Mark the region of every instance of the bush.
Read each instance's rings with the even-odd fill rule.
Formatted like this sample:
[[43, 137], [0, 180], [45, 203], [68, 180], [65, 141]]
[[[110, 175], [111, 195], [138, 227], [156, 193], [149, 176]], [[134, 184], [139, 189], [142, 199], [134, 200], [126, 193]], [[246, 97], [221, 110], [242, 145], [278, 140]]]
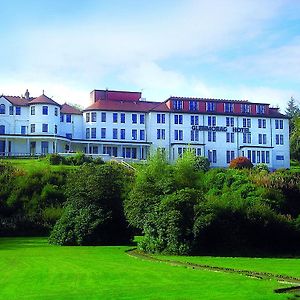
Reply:
[[121, 244], [130, 241], [130, 234], [124, 214], [122, 201], [127, 192], [127, 186], [130, 181], [131, 174], [124, 167], [117, 163], [109, 163], [104, 165], [84, 164], [79, 168], [73, 171], [68, 178], [66, 186], [67, 204], [64, 213], [55, 225], [50, 237], [49, 242], [53, 244], [67, 245]]
[[91, 157], [86, 156], [84, 153], [76, 153], [75, 155], [69, 156], [66, 159], [67, 164], [71, 165], [80, 166], [84, 164], [85, 163], [89, 163], [93, 162], [93, 158]]
[[269, 170], [269, 169], [267, 165], [262, 163], [258, 164], [253, 168], [257, 171], [260, 172], [267, 172], [268, 174]]
[[47, 156], [48, 162], [49, 160], [50, 165], [56, 165], [65, 164], [66, 162], [64, 157], [58, 154], [50, 154]]
[[210, 163], [207, 157], [196, 156], [195, 159], [195, 169], [198, 171], [202, 171], [207, 172], [209, 170], [210, 164]]
[[253, 165], [249, 159], [245, 157], [238, 157], [234, 159], [230, 162], [229, 168], [238, 169], [249, 169], [253, 168]]

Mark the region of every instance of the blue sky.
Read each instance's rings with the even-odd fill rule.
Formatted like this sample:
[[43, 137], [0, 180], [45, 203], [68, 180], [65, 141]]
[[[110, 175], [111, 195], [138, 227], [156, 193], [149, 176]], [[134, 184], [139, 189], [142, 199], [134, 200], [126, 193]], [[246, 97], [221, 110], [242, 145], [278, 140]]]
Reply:
[[189, 0], [179, 1], [113, 0], [109, 1], [29, 0], [0, 0], [0, 36], [1, 40], [0, 55], [0, 94], [13, 95], [22, 95], [27, 87], [33, 96], [39, 96], [44, 89], [46, 94], [61, 103], [66, 102], [88, 105], [90, 91], [94, 89], [110, 89], [138, 91], [142, 90], [147, 100], [161, 101], [170, 96], [186, 96], [233, 99], [247, 99], [251, 101], [260, 101], [280, 106], [283, 111], [291, 95], [300, 101], [300, 1], [296, 0]]

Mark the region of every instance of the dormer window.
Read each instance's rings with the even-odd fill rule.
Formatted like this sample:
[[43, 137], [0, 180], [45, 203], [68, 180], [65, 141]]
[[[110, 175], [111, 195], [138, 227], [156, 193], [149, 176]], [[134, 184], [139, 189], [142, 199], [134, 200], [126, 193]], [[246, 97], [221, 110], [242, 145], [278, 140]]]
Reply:
[[209, 112], [214, 112], [216, 109], [216, 103], [214, 102], [206, 102], [206, 111]]
[[190, 100], [189, 103], [189, 110], [192, 111], [197, 111], [198, 109], [198, 102], [195, 100]]
[[182, 110], [183, 108], [183, 101], [181, 100], [173, 100], [173, 109], [178, 110]]
[[259, 114], [265, 114], [265, 105], [258, 104], [260, 105], [256, 105], [256, 113]]
[[229, 113], [233, 113], [234, 111], [234, 104], [232, 103], [224, 103], [224, 112]]
[[250, 114], [251, 112], [251, 108], [250, 104], [241, 104], [241, 112], [245, 114]]

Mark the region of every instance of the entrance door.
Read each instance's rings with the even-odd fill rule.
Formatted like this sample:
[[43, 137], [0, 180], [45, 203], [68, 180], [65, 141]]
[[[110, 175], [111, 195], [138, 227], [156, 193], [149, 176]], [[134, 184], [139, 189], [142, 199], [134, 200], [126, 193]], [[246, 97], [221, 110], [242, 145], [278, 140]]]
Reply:
[[30, 155], [35, 155], [36, 153], [36, 142], [30, 142]]

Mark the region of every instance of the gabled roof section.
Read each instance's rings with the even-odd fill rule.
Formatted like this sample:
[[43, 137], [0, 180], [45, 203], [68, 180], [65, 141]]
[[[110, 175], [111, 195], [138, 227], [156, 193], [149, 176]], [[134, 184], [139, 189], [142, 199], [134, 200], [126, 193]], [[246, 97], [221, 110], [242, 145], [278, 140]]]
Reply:
[[66, 103], [64, 103], [61, 107], [61, 111], [59, 111], [63, 114], [72, 114], [81, 115], [82, 113], [82, 111]]
[[274, 108], [270, 107], [269, 110], [269, 116], [274, 118], [278, 117], [276, 118], [282, 118], [289, 119], [289, 117], [288, 116], [283, 114], [279, 112], [279, 108]]
[[85, 109], [84, 111], [100, 110], [107, 111], [124, 111], [143, 112], [147, 112], [153, 110], [157, 107], [163, 103], [158, 102], [138, 101], [122, 101], [110, 100], [106, 100], [104, 101], [98, 101], [94, 103]]
[[33, 99], [34, 100], [29, 101], [29, 105], [34, 104], [47, 104], [59, 106], [61, 105], [59, 104], [52, 99], [43, 94], [42, 95], [38, 97]]
[[12, 105], [17, 106], [27, 106], [29, 104], [29, 100], [33, 99], [31, 98], [28, 100], [25, 98], [17, 96], [7, 96], [3, 95], [3, 97], [9, 101]]

